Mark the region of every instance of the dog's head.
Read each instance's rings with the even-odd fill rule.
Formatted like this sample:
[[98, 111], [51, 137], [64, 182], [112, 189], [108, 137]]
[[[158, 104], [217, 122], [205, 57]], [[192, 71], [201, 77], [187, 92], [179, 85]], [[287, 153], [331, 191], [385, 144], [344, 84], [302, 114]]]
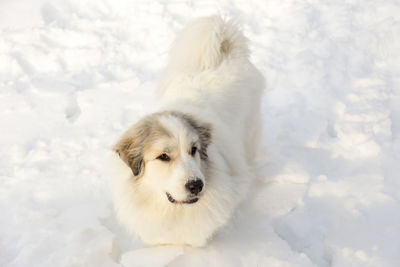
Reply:
[[120, 158], [131, 168], [133, 175], [132, 183], [138, 183], [142, 186], [146, 186], [146, 191], [156, 194], [175, 204], [191, 204], [197, 202], [205, 190], [206, 182], [205, 176], [206, 166], [208, 163], [207, 146], [211, 143], [211, 127], [209, 124], [200, 122], [191, 116], [180, 112], [172, 111], [168, 112], [156, 113], [145, 117], [125, 132], [125, 133], [114, 147], [115, 152], [119, 154]]

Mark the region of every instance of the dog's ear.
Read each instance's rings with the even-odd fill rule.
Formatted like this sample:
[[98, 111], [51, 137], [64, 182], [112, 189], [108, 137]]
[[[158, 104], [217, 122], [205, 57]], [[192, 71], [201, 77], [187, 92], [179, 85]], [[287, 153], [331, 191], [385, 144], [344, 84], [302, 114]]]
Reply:
[[200, 155], [201, 159], [206, 160], [208, 159], [207, 148], [210, 143], [211, 143], [211, 139], [212, 135], [211, 136], [212, 129], [211, 124], [207, 123], [201, 123], [203, 124], [199, 125], [198, 126], [196, 129], [200, 137], [200, 144], [201, 146], [200, 151]]
[[138, 176], [142, 173], [144, 169], [143, 150], [140, 143], [140, 137], [136, 136], [132, 136], [123, 136], [113, 148], [113, 149], [119, 156], [131, 169], [134, 175], [134, 176]]
[[203, 160], [207, 160], [208, 159], [207, 150], [208, 145], [211, 143], [212, 135], [212, 128], [211, 124], [203, 122], [200, 121], [189, 115], [185, 114], [183, 117], [186, 121], [197, 133], [200, 139], [200, 146], [201, 146], [199, 150], [201, 159]]

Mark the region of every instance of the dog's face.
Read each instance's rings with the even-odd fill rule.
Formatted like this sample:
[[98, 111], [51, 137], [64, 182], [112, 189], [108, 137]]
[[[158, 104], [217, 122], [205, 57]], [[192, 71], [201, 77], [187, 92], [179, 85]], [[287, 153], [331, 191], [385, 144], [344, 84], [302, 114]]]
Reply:
[[150, 192], [149, 198], [157, 196], [162, 198], [174, 204], [192, 204], [197, 202], [205, 190], [206, 184], [206, 177], [205, 173], [208, 162], [207, 147], [211, 140], [211, 129], [210, 125], [199, 122], [192, 117], [180, 112], [164, 112], [150, 115], [144, 118], [127, 131], [115, 146], [114, 148], [124, 162], [131, 168], [133, 175], [132, 183], [136, 183], [139, 187], [145, 187], [146, 192]]

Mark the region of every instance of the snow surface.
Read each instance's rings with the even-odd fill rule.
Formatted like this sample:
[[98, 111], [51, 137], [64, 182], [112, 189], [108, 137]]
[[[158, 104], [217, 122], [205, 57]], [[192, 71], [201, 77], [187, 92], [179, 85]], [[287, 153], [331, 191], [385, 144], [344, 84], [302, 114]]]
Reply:
[[[357, 0], [339, 1], [298, 0], [142, 1], [122, 1], [108, 0], [86, 1], [2, 0], [0, 4], [0, 148], [0, 266], [302, 266], [400, 266], [400, 1]], [[135, 120], [156, 108], [154, 90], [171, 42], [178, 31], [194, 17], [216, 13], [237, 18], [242, 22], [245, 34], [251, 40], [252, 60], [266, 77], [269, 90], [263, 102], [265, 159], [261, 159], [260, 178], [249, 200], [241, 206], [229, 225], [219, 232], [206, 248], [146, 247], [136, 238], [128, 236], [115, 220], [110, 196], [108, 166], [109, 149], [118, 136]]]

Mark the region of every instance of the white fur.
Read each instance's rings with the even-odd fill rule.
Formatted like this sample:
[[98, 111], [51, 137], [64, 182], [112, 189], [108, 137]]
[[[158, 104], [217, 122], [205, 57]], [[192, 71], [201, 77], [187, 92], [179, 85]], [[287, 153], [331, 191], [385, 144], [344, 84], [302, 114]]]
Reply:
[[[159, 85], [163, 105], [162, 110], [173, 110], [191, 114], [200, 120], [212, 124], [212, 142], [207, 149], [209, 165], [205, 166], [199, 158], [191, 158], [185, 153], [187, 144], [197, 137], [189, 132], [179, 120], [169, 117], [161, 118], [161, 123], [173, 133], [174, 137], [164, 142], [173, 142], [180, 146], [177, 158], [172, 167], [168, 167], [161, 162], [153, 160], [152, 156], [145, 156], [148, 161], [144, 176], [132, 183], [132, 170], [116, 156], [115, 164], [114, 193], [115, 206], [119, 220], [133, 233], [138, 235], [147, 244], [183, 244], [203, 247], [214, 232], [228, 221], [237, 205], [246, 193], [252, 178], [252, 170], [254, 159], [257, 155], [257, 149], [260, 130], [260, 103], [264, 86], [262, 76], [249, 61], [246, 40], [233, 22], [224, 20], [218, 17], [204, 17], [196, 20], [188, 25], [176, 39], [164, 74]], [[183, 186], [189, 176], [197, 176], [206, 183], [199, 201], [193, 204], [173, 204], [166, 199], [164, 191], [168, 189], [177, 200], [183, 200], [186, 196]], [[155, 191], [159, 185], [160, 193]]]

